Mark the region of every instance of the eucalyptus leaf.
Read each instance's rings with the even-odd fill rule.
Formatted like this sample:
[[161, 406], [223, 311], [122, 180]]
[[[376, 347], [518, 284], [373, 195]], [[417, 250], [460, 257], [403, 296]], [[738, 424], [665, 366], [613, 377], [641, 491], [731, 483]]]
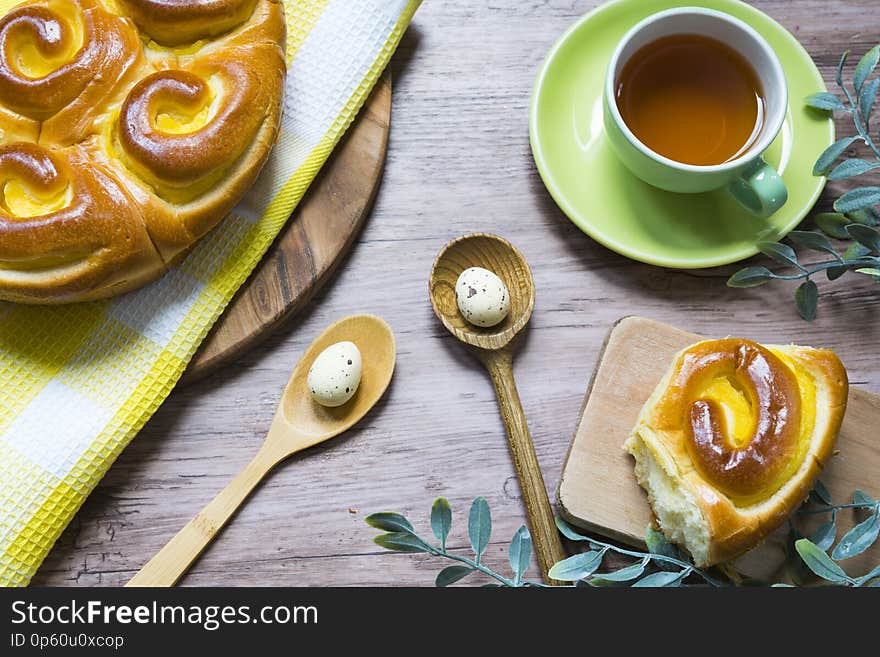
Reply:
[[843, 70], [846, 63], [850, 54], [849, 50], [844, 52], [839, 61], [836, 74], [836, 82], [838, 86], [843, 87]]
[[488, 503], [483, 497], [479, 497], [474, 500], [470, 509], [468, 525], [468, 531], [470, 542], [475, 554], [477, 563], [479, 563], [482, 555], [488, 546], [491, 535], [491, 515]]
[[869, 124], [870, 117], [874, 102], [875, 102], [880, 84], [880, 78], [875, 78], [866, 84], [863, 88], [859, 97], [859, 108], [863, 122], [867, 128]]
[[[681, 560], [682, 558], [678, 548], [666, 539], [665, 535], [660, 531], [649, 525], [646, 530], [646, 544], [650, 553], [674, 559]], [[662, 560], [655, 560], [654, 565], [663, 570], [677, 570], [679, 565]]]
[[561, 581], [577, 581], [589, 576], [601, 565], [605, 553], [605, 549], [597, 551], [590, 551], [576, 554], [553, 565], [548, 573], [549, 577]]
[[727, 282], [727, 287], [740, 288], [749, 288], [761, 285], [773, 279], [774, 277], [773, 273], [763, 266], [752, 266], [741, 269], [730, 277]]
[[448, 586], [462, 579], [474, 571], [474, 569], [467, 566], [453, 565], [445, 568], [439, 572], [435, 580], [435, 586], [440, 588]]
[[844, 260], [852, 260], [859, 259], [870, 254], [871, 250], [855, 241], [846, 251], [844, 254]]
[[451, 530], [452, 522], [452, 511], [451, 507], [446, 499], [441, 497], [436, 499], [432, 506], [430, 519], [432, 531], [434, 535], [441, 543], [441, 548], [445, 550], [446, 546], [446, 541]]
[[379, 512], [368, 515], [364, 521], [369, 525], [375, 528], [383, 531], [392, 532], [414, 533], [413, 527], [407, 519], [402, 515], [398, 513], [384, 512]]
[[874, 566], [874, 568], [864, 575], [856, 579], [857, 586], [862, 586], [873, 579], [880, 577], [880, 565]]
[[833, 207], [837, 212], [847, 213], [872, 207], [880, 203], [880, 187], [873, 186], [854, 189], [844, 194], [834, 202]]
[[829, 267], [826, 271], [826, 276], [829, 281], [833, 281], [841, 277], [847, 273], [848, 269], [845, 265]]
[[805, 320], [811, 322], [815, 319], [817, 313], [818, 295], [818, 286], [810, 279], [806, 279], [797, 289], [795, 295], [795, 305], [800, 316]]
[[880, 215], [874, 207], [871, 207], [860, 210], [851, 212], [847, 215], [853, 222], [869, 226], [877, 226], [880, 222]]
[[413, 534], [402, 532], [392, 532], [390, 533], [382, 534], [374, 538], [374, 542], [385, 549], [402, 552], [431, 552], [426, 544]]
[[796, 588], [794, 585], [786, 583], [775, 583], [771, 585], [771, 588]]
[[856, 241], [874, 253], [880, 253], [880, 232], [871, 227], [858, 224], [851, 224], [847, 229], [848, 234]]
[[873, 504], [875, 501], [870, 495], [860, 490], [856, 490], [853, 495], [853, 503], [860, 504]]
[[836, 250], [826, 237], [820, 233], [812, 231], [804, 231], [794, 230], [789, 233], [787, 237], [796, 244], [805, 248], [831, 254], [835, 257], [840, 258]]
[[774, 242], [758, 242], [757, 247], [761, 253], [783, 264], [799, 266], [796, 254], [792, 248], [785, 244]]
[[853, 136], [840, 139], [827, 148], [819, 157], [813, 167], [813, 175], [817, 176], [826, 174], [836, 160], [854, 143], [860, 138], [857, 136]]
[[853, 74], [853, 81], [856, 92], [860, 93], [864, 84], [875, 68], [880, 60], [880, 46], [875, 46], [864, 55], [858, 64]]
[[563, 536], [569, 540], [581, 542], [584, 541], [589, 542], [591, 547], [595, 545], [590, 538], [579, 533], [562, 519], [557, 516], [554, 518], [557, 528]]
[[875, 278], [880, 277], [880, 269], [872, 268], [859, 268], [855, 270], [858, 274], [859, 273], [871, 276]]
[[830, 212], [826, 213], [821, 213], [814, 216], [814, 221], [819, 229], [831, 237], [838, 239], [847, 239], [849, 236], [845, 229], [850, 222], [846, 216], [840, 213], [835, 213]]
[[858, 176], [877, 168], [880, 164], [871, 162], [857, 158], [850, 158], [840, 163], [829, 173], [827, 177], [829, 181], [840, 180]]
[[819, 502], [825, 505], [829, 506], [833, 504], [830, 492], [821, 480], [817, 480], [814, 485], [811, 491], [811, 495]]
[[813, 573], [826, 580], [837, 583], [850, 583], [852, 580], [826, 553], [808, 539], [802, 538], [795, 542], [795, 548], [803, 560]]
[[509, 547], [509, 561], [517, 583], [521, 581], [523, 575], [529, 567], [532, 550], [532, 542], [530, 534], [527, 528], [523, 525], [515, 533]]
[[594, 576], [593, 583], [596, 584], [596, 580], [600, 580], [603, 582], [624, 582], [634, 580], [642, 575], [646, 566], [646, 560], [642, 561], [608, 573], [602, 573]]
[[805, 103], [810, 107], [821, 110], [835, 111], [836, 110], [843, 110], [845, 107], [843, 103], [835, 94], [828, 92], [820, 92], [810, 95], [805, 99]]
[[824, 551], [831, 547], [836, 537], [836, 519], [835, 514], [832, 514], [832, 519], [818, 528], [810, 537], [811, 541]]
[[650, 574], [639, 580], [633, 584], [633, 588], [642, 587], [675, 587], [679, 586], [684, 578], [690, 573], [690, 569], [686, 568], [678, 572], [673, 572], [663, 571]]
[[795, 543], [801, 536], [793, 525], [789, 521], [789, 530], [787, 538], [784, 544], [784, 550], [785, 554], [787, 571], [793, 582], [799, 585], [808, 580], [811, 572], [807, 567], [803, 560], [795, 549]]
[[856, 525], [849, 531], [843, 537], [833, 551], [831, 557], [836, 560], [840, 560], [847, 559], [862, 553], [870, 547], [877, 539], [880, 532], [880, 516], [875, 514], [864, 521]]

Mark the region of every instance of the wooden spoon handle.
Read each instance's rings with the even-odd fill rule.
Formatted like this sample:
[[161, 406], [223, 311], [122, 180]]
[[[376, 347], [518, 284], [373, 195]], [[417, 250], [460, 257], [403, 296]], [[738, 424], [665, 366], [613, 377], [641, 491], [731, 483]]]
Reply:
[[497, 351], [484, 351], [480, 356], [488, 370], [494, 385], [500, 406], [510, 448], [525, 504], [533, 541], [539, 564], [545, 583], [557, 585], [562, 583], [549, 578], [548, 572], [553, 565], [566, 557], [555, 524], [553, 514], [513, 375], [511, 353], [505, 349]]
[[168, 587], [174, 585], [203, 551], [265, 475], [279, 462], [277, 452], [271, 451], [264, 445], [251, 462], [201, 511], [168, 542], [126, 585], [142, 587]]

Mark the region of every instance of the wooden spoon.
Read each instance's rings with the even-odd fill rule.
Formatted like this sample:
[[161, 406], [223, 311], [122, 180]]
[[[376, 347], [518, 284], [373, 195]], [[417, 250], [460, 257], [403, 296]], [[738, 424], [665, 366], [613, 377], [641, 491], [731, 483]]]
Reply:
[[[312, 343], [295, 368], [283, 393], [265, 441], [255, 457], [236, 478], [181, 530], [128, 582], [126, 586], [172, 586], [187, 570], [256, 486], [274, 466], [295, 453], [341, 434], [365, 416], [380, 398], [389, 385], [395, 365], [396, 348], [392, 330], [382, 319], [369, 315], [356, 315], [341, 320], [328, 328]], [[356, 344], [362, 355], [362, 378], [355, 396], [344, 405], [334, 408], [323, 407], [312, 399], [307, 388], [308, 371], [315, 358], [326, 348], [340, 341], [350, 341]]]
[[[565, 557], [540, 469], [513, 376], [511, 342], [529, 321], [535, 302], [535, 289], [530, 270], [522, 254], [506, 240], [494, 235], [477, 233], [464, 236], [446, 245], [435, 261], [429, 284], [432, 305], [437, 316], [456, 338], [467, 345], [488, 370], [496, 391], [510, 448], [523, 496], [539, 564], [545, 580], [552, 584], [559, 584], [548, 577], [550, 567]], [[507, 286], [510, 297], [510, 309], [506, 319], [494, 327], [484, 328], [467, 323], [457, 307], [455, 285], [461, 272], [470, 267], [482, 267], [495, 273]]]

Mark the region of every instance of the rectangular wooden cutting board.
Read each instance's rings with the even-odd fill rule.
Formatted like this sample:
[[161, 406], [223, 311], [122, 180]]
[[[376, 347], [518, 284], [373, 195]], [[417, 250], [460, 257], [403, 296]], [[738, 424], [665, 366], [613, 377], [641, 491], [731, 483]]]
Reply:
[[[640, 409], [669, 367], [676, 351], [704, 338], [656, 321], [639, 317], [628, 317], [617, 322], [608, 335], [592, 380], [558, 486], [557, 499], [560, 515], [574, 525], [628, 544], [644, 547], [645, 528], [653, 520], [646, 495], [636, 481], [633, 470], [634, 460], [621, 447], [635, 424]], [[821, 476], [836, 504], [850, 502], [854, 491], [859, 488], [876, 498], [880, 495], [880, 396], [851, 386], [846, 414], [837, 445], [837, 452]], [[784, 573], [784, 544], [787, 528], [783, 527], [736, 563], [739, 570], [752, 576], [765, 578], [782, 577]], [[863, 554], [840, 564], [852, 575], [861, 575], [880, 561], [879, 543]], [[838, 538], [859, 520], [853, 512], [845, 511], [838, 514]], [[808, 517], [805, 527], [814, 527], [830, 519], [823, 514]]]

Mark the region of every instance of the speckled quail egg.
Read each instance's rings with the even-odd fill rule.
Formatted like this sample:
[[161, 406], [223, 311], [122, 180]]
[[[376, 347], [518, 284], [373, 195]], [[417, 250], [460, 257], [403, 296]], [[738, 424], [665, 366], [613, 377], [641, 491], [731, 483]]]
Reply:
[[463, 271], [458, 278], [455, 286], [457, 303], [460, 312], [467, 321], [477, 326], [484, 327], [492, 327], [504, 320], [508, 313], [510, 304], [509, 292], [503, 281], [493, 272], [480, 267], [472, 267]]
[[362, 358], [358, 347], [350, 341], [342, 341], [334, 344], [322, 351], [315, 359], [308, 373], [307, 386], [314, 400], [325, 407], [337, 407], [343, 405], [353, 397], [357, 390], [362, 376]]

